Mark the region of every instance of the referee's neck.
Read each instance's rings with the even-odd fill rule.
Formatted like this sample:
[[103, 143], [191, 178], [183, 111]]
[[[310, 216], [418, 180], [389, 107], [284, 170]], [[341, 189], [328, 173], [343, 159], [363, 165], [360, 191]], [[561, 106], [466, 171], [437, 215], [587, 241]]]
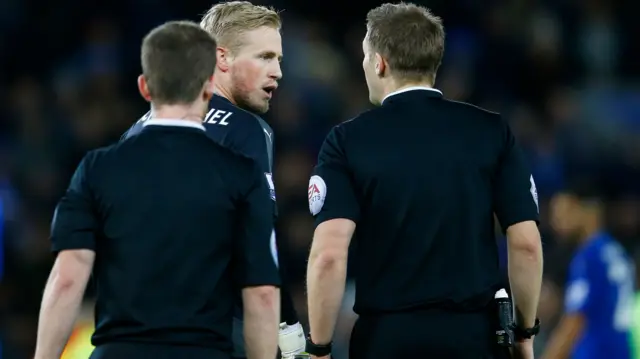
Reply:
[[190, 105], [170, 105], [152, 106], [153, 119], [176, 119], [189, 122], [193, 122], [201, 125], [203, 121], [203, 112], [201, 108], [199, 112], [197, 108], [203, 106], [195, 103]]

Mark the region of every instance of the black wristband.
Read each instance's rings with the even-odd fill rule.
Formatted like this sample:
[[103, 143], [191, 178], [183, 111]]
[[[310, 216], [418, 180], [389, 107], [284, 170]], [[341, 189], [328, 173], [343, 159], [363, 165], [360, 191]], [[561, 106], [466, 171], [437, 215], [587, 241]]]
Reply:
[[310, 336], [308, 336], [306, 341], [305, 352], [311, 355], [319, 357], [330, 355], [332, 351], [332, 344], [331, 342], [327, 344], [320, 345], [313, 343]]
[[514, 324], [513, 323], [512, 329], [516, 340], [530, 339], [534, 336], [538, 334], [540, 330], [540, 323], [539, 319], [536, 318], [535, 322], [533, 327], [529, 328], [521, 328]]

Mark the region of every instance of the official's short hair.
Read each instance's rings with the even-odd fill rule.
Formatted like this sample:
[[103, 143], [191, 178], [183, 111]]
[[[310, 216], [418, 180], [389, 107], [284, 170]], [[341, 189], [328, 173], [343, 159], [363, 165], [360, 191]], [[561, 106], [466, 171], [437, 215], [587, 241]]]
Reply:
[[386, 3], [370, 11], [367, 16], [368, 43], [372, 52], [378, 53], [388, 61], [392, 75], [400, 81], [420, 81], [428, 78], [433, 82], [442, 60], [444, 52], [445, 32], [440, 18], [432, 14], [430, 10], [424, 7], [409, 3], [402, 3], [394, 4]]
[[169, 105], [182, 104], [189, 104], [195, 101], [201, 92], [206, 81], [213, 75], [216, 65], [216, 41], [211, 35], [199, 27], [196, 23], [188, 21], [171, 21], [155, 28], [144, 38], [141, 51], [141, 61], [143, 74], [147, 82], [150, 95], [155, 104]]
[[242, 39], [245, 32], [257, 29], [264, 26], [270, 27], [279, 31], [281, 27], [281, 19], [278, 13], [273, 8], [255, 5], [247, 1], [232, 1], [215, 4], [203, 17], [200, 26], [212, 35], [216, 40], [219, 45], [234, 50], [242, 46]]

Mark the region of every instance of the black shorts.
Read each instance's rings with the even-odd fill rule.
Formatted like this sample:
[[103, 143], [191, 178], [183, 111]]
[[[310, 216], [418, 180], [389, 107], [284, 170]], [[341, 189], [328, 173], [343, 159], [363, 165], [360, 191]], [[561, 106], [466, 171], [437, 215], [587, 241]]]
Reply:
[[211, 348], [165, 345], [141, 343], [128, 343], [120, 342], [118, 343], [110, 343], [97, 346], [91, 354], [90, 359], [143, 359], [147, 358], [160, 359], [173, 359], [178, 358], [201, 359], [230, 359], [230, 354]]
[[495, 323], [493, 311], [474, 313], [459, 313], [437, 310], [427, 310], [401, 313], [388, 314], [376, 316], [360, 316], [353, 329], [350, 342], [349, 359], [423, 358], [444, 359], [486, 359], [499, 357], [495, 343]]

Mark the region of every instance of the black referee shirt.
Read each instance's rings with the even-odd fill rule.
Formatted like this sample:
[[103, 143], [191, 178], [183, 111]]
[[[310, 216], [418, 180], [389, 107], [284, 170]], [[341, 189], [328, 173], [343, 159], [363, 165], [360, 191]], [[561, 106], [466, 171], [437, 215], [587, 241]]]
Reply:
[[96, 253], [94, 275], [97, 291], [96, 316], [96, 330], [91, 342], [95, 345], [123, 341], [211, 347], [227, 352], [231, 351], [231, 326], [234, 300], [239, 287], [263, 285], [279, 285], [279, 277], [270, 240], [273, 226], [273, 206], [268, 185], [262, 170], [256, 162], [219, 145], [206, 136], [203, 126], [178, 120], [147, 120], [144, 128], [138, 135], [109, 147], [89, 152], [82, 161], [72, 179], [68, 190], [58, 205], [52, 226], [53, 252], [69, 249], [93, 249]]
[[494, 212], [504, 230], [514, 223], [538, 219], [537, 196], [531, 174], [508, 126], [499, 115], [468, 104], [446, 100], [438, 90], [424, 88], [412, 88], [388, 96], [380, 106], [334, 128], [323, 143], [309, 187], [309, 205], [317, 224], [336, 218], [352, 219], [357, 225], [354, 237], [356, 289], [355, 310], [358, 314], [393, 312], [423, 308], [440, 308], [464, 311], [479, 309], [487, 305], [501, 283], [494, 229]]
[[[274, 223], [277, 215], [276, 192], [273, 181], [273, 171], [274, 133], [271, 127], [259, 116], [236, 106], [223, 96], [214, 95], [209, 104], [209, 110], [203, 122], [207, 135], [218, 143], [257, 161], [265, 175], [270, 186], [272, 200], [274, 208]], [[281, 320], [291, 324], [299, 322], [286, 281], [291, 276], [287, 271], [287, 262], [283, 256], [283, 251], [278, 251], [279, 267], [281, 277], [285, 282], [281, 288]], [[142, 129], [146, 120], [153, 116], [150, 110], [121, 137], [125, 139], [137, 135]], [[238, 306], [235, 314], [238, 318], [242, 318], [242, 307]]]

